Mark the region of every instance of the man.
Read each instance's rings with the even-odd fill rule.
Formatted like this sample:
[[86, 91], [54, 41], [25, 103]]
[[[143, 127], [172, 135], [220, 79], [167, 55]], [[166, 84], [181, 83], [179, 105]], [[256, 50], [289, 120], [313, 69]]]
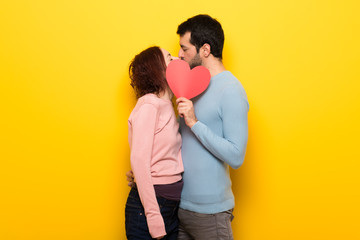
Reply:
[[197, 15], [179, 25], [177, 32], [180, 36], [180, 46], [179, 57], [189, 63], [191, 68], [201, 65], [209, 69], [211, 76], [210, 83], [206, 91], [191, 101], [184, 98], [177, 98], [178, 114], [182, 117], [180, 121], [180, 132], [182, 136], [182, 157], [184, 165], [183, 179], [184, 183], [178, 216], [180, 221], [178, 240], [193, 239], [199, 240], [222, 239], [233, 239], [231, 227], [232, 213], [234, 206], [234, 196], [231, 189], [231, 182], [229, 174], [229, 166], [236, 169], [242, 165], [246, 149], [248, 133], [247, 115], [249, 107], [245, 91], [241, 84], [230, 72], [226, 70], [222, 62], [222, 53], [224, 41], [224, 33], [219, 22], [207, 15]]
[[179, 25], [177, 32], [180, 36], [180, 46], [179, 57], [189, 63], [191, 68], [201, 65], [209, 69], [211, 76], [210, 84], [204, 92], [191, 100], [179, 97], [176, 102], [180, 118], [180, 132], [182, 136], [182, 157], [184, 165], [183, 187], [178, 215], [180, 222], [178, 240], [212, 240], [233, 239], [231, 226], [232, 212], [235, 204], [231, 186], [229, 171], [229, 166], [235, 169], [239, 168], [243, 163], [247, 144], [248, 130], [247, 115], [249, 108], [247, 97], [244, 89], [240, 83], [230, 72], [226, 70], [222, 62], [222, 55], [224, 40], [224, 34], [220, 22], [207, 15], [196, 15]]

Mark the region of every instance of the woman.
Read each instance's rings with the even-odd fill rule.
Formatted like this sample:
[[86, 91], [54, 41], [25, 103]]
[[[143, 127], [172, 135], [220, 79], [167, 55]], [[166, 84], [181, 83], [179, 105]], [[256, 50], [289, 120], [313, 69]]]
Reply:
[[132, 86], [138, 99], [137, 103], [128, 119], [129, 141], [131, 152], [131, 166], [137, 185], [131, 189], [127, 200], [125, 212], [125, 222], [127, 239], [162, 239], [171, 240], [177, 238], [178, 226], [177, 212], [183, 183], [182, 178], [183, 166], [181, 158], [181, 137], [178, 131], [179, 126], [176, 119], [171, 100], [173, 95], [167, 84], [165, 77], [166, 67], [174, 58], [165, 50], [158, 47], [150, 47], [134, 57], [130, 65], [129, 72]]

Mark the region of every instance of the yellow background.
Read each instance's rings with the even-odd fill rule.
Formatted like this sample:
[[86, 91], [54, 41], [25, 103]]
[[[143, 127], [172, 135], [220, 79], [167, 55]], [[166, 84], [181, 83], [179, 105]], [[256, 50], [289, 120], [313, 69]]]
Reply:
[[127, 141], [127, 118], [135, 103], [127, 72], [129, 62], [135, 54], [152, 45], [160, 45], [176, 56], [179, 49], [176, 29], [179, 23], [198, 13], [207, 13], [221, 21], [225, 32], [224, 64], [235, 74], [245, 87], [250, 102], [249, 121], [249, 139], [245, 164], [238, 170], [232, 171], [233, 187], [236, 198], [235, 218], [233, 222], [234, 239], [255, 240], [303, 240], [360, 239], [359, 142], [360, 30], [359, 3], [355, 0], [272, 0], [174, 1], [58, 0], [13, 0], [0, 2], [0, 194], [0, 240], [106, 240], [125, 239], [124, 222], [124, 207], [128, 189], [124, 174], [129, 168], [129, 149]]

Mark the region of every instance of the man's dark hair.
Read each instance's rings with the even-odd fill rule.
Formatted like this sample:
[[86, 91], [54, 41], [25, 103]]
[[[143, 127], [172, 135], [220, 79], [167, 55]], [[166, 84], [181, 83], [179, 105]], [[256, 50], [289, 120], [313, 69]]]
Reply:
[[210, 45], [211, 49], [211, 53], [214, 57], [222, 59], [222, 54], [224, 42], [224, 33], [221, 24], [217, 20], [213, 18], [208, 15], [197, 15], [187, 20], [178, 26], [177, 34], [183, 36], [187, 32], [191, 33], [190, 43], [196, 47], [197, 52], [199, 52], [199, 49], [206, 43]]

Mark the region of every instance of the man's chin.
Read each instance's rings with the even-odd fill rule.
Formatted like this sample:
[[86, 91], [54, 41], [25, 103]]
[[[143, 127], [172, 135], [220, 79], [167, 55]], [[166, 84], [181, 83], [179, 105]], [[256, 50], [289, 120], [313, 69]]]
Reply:
[[203, 64], [201, 63], [191, 63], [190, 65], [189, 63], [190, 69], [196, 68], [194, 67], [200, 66]]

